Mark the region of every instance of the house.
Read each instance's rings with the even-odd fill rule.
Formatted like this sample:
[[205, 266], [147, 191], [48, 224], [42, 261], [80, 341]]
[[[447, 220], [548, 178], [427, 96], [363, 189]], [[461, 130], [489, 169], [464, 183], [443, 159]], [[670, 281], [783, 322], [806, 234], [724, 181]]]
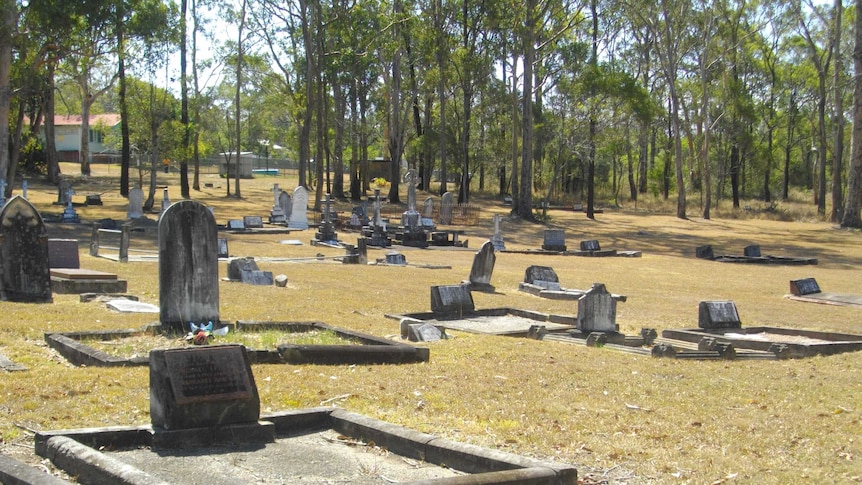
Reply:
[[[98, 114], [89, 116], [89, 151], [91, 163], [103, 163], [118, 162], [120, 156], [117, 150], [106, 145], [105, 140], [108, 131], [118, 129], [121, 119], [120, 114]], [[54, 119], [55, 131], [55, 141], [59, 162], [80, 162], [81, 128], [82, 115], [56, 115]]]

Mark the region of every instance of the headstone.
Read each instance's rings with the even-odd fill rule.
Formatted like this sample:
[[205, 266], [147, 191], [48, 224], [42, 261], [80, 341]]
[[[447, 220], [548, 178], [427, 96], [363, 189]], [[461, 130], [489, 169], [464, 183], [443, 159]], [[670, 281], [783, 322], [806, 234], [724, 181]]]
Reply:
[[143, 212], [144, 194], [143, 190], [139, 187], [135, 187], [129, 191], [128, 199], [129, 201], [129, 206], [127, 215], [128, 219], [138, 219], [144, 216]]
[[171, 201], [169, 198], [168, 192], [168, 188], [166, 186], [163, 191], [163, 199], [161, 203], [161, 207], [160, 216], [161, 217], [169, 206], [171, 205]]
[[245, 228], [244, 220], [234, 219], [233, 219], [228, 221], [228, 229], [233, 230], [244, 230]]
[[790, 291], [792, 295], [801, 296], [805, 295], [821, 293], [821, 290], [818, 284], [814, 278], [803, 278], [805, 279], [791, 280], [790, 283]]
[[415, 230], [421, 226], [421, 215], [416, 208], [416, 190], [417, 176], [415, 170], [408, 170], [403, 177], [403, 183], [407, 186], [408, 194], [408, 209], [402, 214], [402, 226], [406, 229]]
[[284, 218], [285, 222], [289, 220], [291, 216], [292, 206], [291, 196], [284, 190], [280, 191], [278, 202], [281, 208]]
[[233, 258], [228, 264], [228, 279], [232, 281], [241, 281], [243, 271], [259, 271], [259, 269], [254, 258], [252, 257]]
[[405, 265], [407, 264], [405, 256], [401, 253], [393, 251], [386, 254], [386, 263], [394, 265]]
[[61, 217], [61, 221], [65, 223], [79, 223], [80, 221], [72, 202], [72, 196], [73, 192], [70, 185], [68, 189], [67, 194], [66, 204], [63, 213]]
[[423, 206], [422, 216], [426, 218], [432, 218], [434, 213], [434, 202], [433, 198], [429, 197], [425, 199]]
[[217, 257], [220, 259], [229, 257], [228, 243], [226, 238], [218, 238], [217, 243], [218, 247], [217, 252]]
[[22, 183], [22, 196], [25, 200], [28, 199], [28, 180], [23, 178]]
[[526, 283], [533, 284], [537, 281], [542, 281], [559, 283], [558, 277], [553, 268], [549, 267], [532, 265], [526, 269], [524, 281]]
[[432, 324], [426, 323], [412, 323], [407, 326], [408, 341], [417, 342], [434, 342], [446, 338], [445, 331]]
[[150, 351], [149, 357], [150, 373], [150, 414], [152, 425], [156, 430], [173, 430], [206, 427], [223, 427], [233, 424], [257, 422], [260, 416], [260, 400], [245, 348], [237, 344]]
[[325, 197], [325, 203], [323, 216], [323, 220], [319, 226], [315, 236], [318, 241], [337, 242], [337, 236], [331, 216], [331, 195], [327, 193]]
[[561, 229], [548, 229], [544, 231], [544, 241], [542, 247], [543, 250], [550, 251], [566, 251], [567, 247], [565, 241], [565, 232]]
[[274, 284], [273, 273], [269, 271], [255, 270], [242, 270], [240, 276], [241, 283], [262, 286], [271, 286]]
[[505, 246], [503, 238], [500, 232], [500, 223], [501, 217], [499, 214], [495, 214], [493, 218], [494, 224], [494, 233], [490, 240], [494, 246], [494, 250], [501, 251], [505, 250]]
[[380, 190], [375, 188], [374, 192], [373, 215], [371, 222], [371, 229], [370, 233], [371, 239], [369, 244], [376, 247], [389, 247], [391, 244], [391, 239], [387, 231], [386, 224], [381, 215], [381, 209]]
[[70, 202], [73, 189], [71, 181], [67, 179], [62, 179], [58, 184], [58, 195], [57, 204], [62, 206], [66, 206]]
[[295, 189], [292, 199], [292, 208], [288, 227], [291, 229], [296, 229], [303, 230], [308, 229], [309, 226], [306, 212], [307, 210], [309, 194], [305, 188], [300, 186]]
[[698, 324], [700, 328], [707, 329], [741, 328], [742, 326], [735, 304], [731, 301], [701, 301], [699, 304]]
[[48, 239], [48, 256], [50, 268], [80, 268], [80, 261], [78, 244], [78, 240], [74, 239]]
[[188, 330], [188, 322], [204, 323], [209, 321], [219, 322], [218, 244], [216, 222], [211, 212], [204, 205], [192, 200], [183, 200], [168, 207], [160, 219], [158, 232], [159, 256], [160, 321], [167, 331], [174, 333], [184, 333]]
[[761, 257], [761, 251], [759, 245], [749, 245], [744, 248], [744, 256], [749, 257]]
[[431, 310], [435, 313], [452, 313], [459, 314], [471, 313], [475, 311], [475, 307], [469, 287], [465, 285], [442, 285], [431, 287]]
[[243, 216], [243, 223], [245, 228], [256, 229], [263, 228], [263, 222], [261, 216]]
[[715, 259], [714, 251], [711, 245], [704, 245], [696, 248], [696, 257], [700, 259], [707, 259], [711, 260]]
[[2, 207], [6, 202], [6, 190], [7, 184], [5, 180], [5, 179], [0, 178], [0, 207]]
[[282, 191], [279, 187], [279, 184], [275, 183], [273, 186], [272, 190], [274, 198], [274, 203], [270, 215], [270, 223], [281, 223], [285, 222], [285, 216], [282, 207], [280, 203], [280, 195]]
[[452, 224], [452, 216], [454, 203], [453, 196], [452, 192], [445, 192], [441, 198], [441, 202], [440, 213], [438, 221], [441, 225], [448, 225]]
[[0, 272], [0, 300], [19, 302], [49, 303], [53, 301], [51, 287], [47, 232], [41, 216], [33, 205], [23, 197], [14, 196], [0, 210], [0, 264], [3, 268]]
[[598, 332], [616, 332], [618, 328], [615, 321], [616, 315], [616, 301], [602, 283], [595, 283], [578, 301], [578, 316], [577, 327], [580, 331], [585, 333]]
[[580, 251], [601, 251], [600, 245], [598, 240], [586, 240], [580, 242]]
[[474, 258], [469, 278], [470, 288], [476, 290], [493, 292], [494, 288], [490, 283], [496, 259], [494, 247], [491, 241], [486, 241], [477, 252]]

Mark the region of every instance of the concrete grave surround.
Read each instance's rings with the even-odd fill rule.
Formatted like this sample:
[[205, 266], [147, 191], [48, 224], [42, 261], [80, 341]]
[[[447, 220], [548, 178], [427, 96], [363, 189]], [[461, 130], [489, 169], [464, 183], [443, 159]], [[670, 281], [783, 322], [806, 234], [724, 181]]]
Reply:
[[453, 196], [452, 192], [445, 192], [441, 198], [441, 202], [439, 220], [440, 225], [447, 225], [452, 224], [452, 216], [454, 203]]
[[483, 291], [494, 291], [494, 287], [490, 283], [496, 260], [494, 245], [491, 241], [486, 241], [477, 252], [474, 258], [469, 278], [469, 282], [471, 289]]
[[602, 283], [595, 283], [578, 301], [578, 330], [585, 333], [594, 332], [616, 332], [618, 328], [615, 321], [616, 315], [616, 301]]
[[305, 188], [300, 186], [295, 189], [292, 199], [292, 208], [290, 212], [290, 217], [288, 225], [288, 228], [293, 229], [298, 229], [303, 230], [308, 229], [309, 225], [307, 217], [307, 211], [309, 196], [308, 192]]
[[0, 285], [0, 299], [7, 301], [43, 303], [49, 303], [53, 301], [51, 286], [47, 232], [41, 216], [32, 204], [20, 196], [15, 196], [8, 201], [0, 211], [0, 262], [3, 266]]
[[214, 216], [204, 205], [192, 200], [183, 200], [172, 205], [165, 211], [159, 223], [159, 265], [160, 321], [170, 332], [185, 333], [189, 321], [198, 323], [219, 321], [218, 257], [217, 230]]
[[144, 193], [140, 187], [135, 187], [129, 191], [128, 199], [129, 203], [127, 215], [128, 219], [138, 219], [144, 217], [143, 211]]

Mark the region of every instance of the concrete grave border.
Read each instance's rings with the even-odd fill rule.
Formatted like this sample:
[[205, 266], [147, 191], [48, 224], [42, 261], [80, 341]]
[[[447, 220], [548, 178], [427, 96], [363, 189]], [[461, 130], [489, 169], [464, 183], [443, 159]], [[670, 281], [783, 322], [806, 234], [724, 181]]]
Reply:
[[[286, 332], [306, 332], [314, 330], [329, 330], [343, 338], [357, 342], [362, 345], [305, 345], [281, 344], [275, 349], [248, 349], [249, 358], [252, 364], [264, 363], [271, 364], [311, 364], [334, 365], [369, 364], [390, 364], [428, 362], [431, 350], [421, 347], [416, 347], [398, 342], [317, 322], [265, 322], [240, 320], [234, 324], [226, 323], [235, 331], [282, 330]], [[111, 367], [144, 366], [149, 364], [148, 356], [124, 358], [114, 356], [82, 343], [82, 339], [95, 338], [103, 340], [113, 340], [149, 334], [156, 335], [161, 334], [161, 324], [150, 324], [141, 329], [45, 333], [44, 339], [50, 347], [56, 350], [72, 364], [80, 366]]]
[[[577, 470], [573, 465], [543, 461], [479, 446], [456, 442], [340, 409], [322, 407], [266, 414], [261, 414], [261, 422], [273, 423], [277, 437], [289, 437], [320, 430], [331, 429], [351, 438], [374, 443], [390, 452], [408, 458], [455, 469], [470, 475], [430, 480], [421, 483], [489, 485], [503, 483], [540, 484], [577, 484]], [[154, 432], [150, 425], [141, 426], [73, 429], [36, 432], [35, 451], [69, 473], [97, 483], [128, 485], [135, 483], [159, 483], [158, 479], [139, 469], [99, 451], [106, 448], [152, 447]], [[211, 428], [199, 428], [203, 440], [190, 429], [189, 440], [196, 445], [214, 435]], [[254, 440], [255, 436], [244, 436], [240, 441]], [[236, 437], [224, 436], [228, 440], [238, 441]], [[42, 482], [21, 482], [28, 485]]]
[[[727, 328], [717, 329], [670, 329], [662, 331], [662, 338], [699, 343], [706, 338], [713, 338], [719, 343], [731, 344], [738, 349], [745, 349], [772, 353], [779, 358], [802, 358], [817, 355], [829, 355], [862, 350], [862, 335], [845, 334], [839, 333], [763, 326], [761, 327]], [[827, 341], [823, 343], [799, 343], [777, 342], [750, 338], [746, 335], [766, 333], [808, 338]]]
[[432, 322], [436, 325], [447, 329], [472, 333], [479, 333], [520, 337], [527, 337], [531, 335], [530, 330], [501, 332], [481, 332], [465, 328], [455, 323], [459, 320], [474, 317], [514, 316], [536, 321], [538, 325], [544, 326], [548, 332], [568, 332], [577, 328], [577, 316], [551, 314], [514, 308], [504, 307], [502, 308], [478, 309], [470, 313], [456, 314], [451, 314], [428, 312], [424, 312], [400, 314], [385, 314], [385, 317], [400, 321], [405, 318], [417, 322]]

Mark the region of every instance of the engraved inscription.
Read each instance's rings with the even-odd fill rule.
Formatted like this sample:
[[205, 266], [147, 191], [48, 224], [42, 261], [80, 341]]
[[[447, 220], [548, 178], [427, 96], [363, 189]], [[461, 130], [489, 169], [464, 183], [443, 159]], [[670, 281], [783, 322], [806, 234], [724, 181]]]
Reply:
[[170, 350], [165, 352], [165, 361], [171, 376], [171, 385], [176, 401], [179, 405], [200, 402], [211, 402], [253, 398], [252, 386], [242, 353], [242, 346], [220, 346], [197, 349]]

